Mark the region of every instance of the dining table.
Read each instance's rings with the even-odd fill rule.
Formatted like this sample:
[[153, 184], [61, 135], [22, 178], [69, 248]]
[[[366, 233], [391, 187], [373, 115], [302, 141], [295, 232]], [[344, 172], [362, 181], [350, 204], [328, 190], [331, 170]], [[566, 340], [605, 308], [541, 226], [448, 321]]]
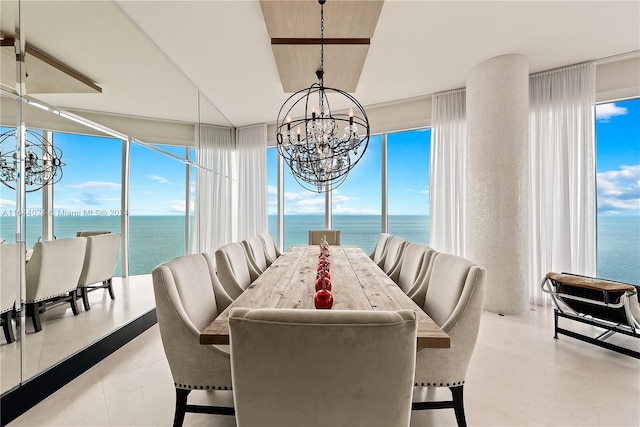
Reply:
[[[417, 348], [450, 348], [450, 338], [412, 299], [408, 297], [394, 281], [359, 247], [329, 245], [331, 292], [333, 299], [332, 310], [392, 310], [413, 309], [417, 315]], [[320, 251], [320, 245], [296, 245], [289, 248], [280, 256], [237, 298], [208, 326], [200, 333], [200, 344], [229, 345], [229, 331], [228, 320], [231, 309], [238, 307], [254, 309], [259, 308], [276, 308], [315, 309], [314, 302], [316, 278]]]

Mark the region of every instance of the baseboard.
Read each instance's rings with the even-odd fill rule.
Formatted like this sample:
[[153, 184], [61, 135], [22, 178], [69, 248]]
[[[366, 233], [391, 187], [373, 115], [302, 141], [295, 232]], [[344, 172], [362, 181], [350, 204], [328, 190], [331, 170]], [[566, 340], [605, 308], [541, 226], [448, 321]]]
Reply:
[[0, 425], [5, 426], [53, 393], [114, 352], [152, 326], [157, 323], [156, 309], [148, 312], [128, 323], [97, 342], [75, 354], [67, 359], [24, 383], [17, 388], [0, 396]]

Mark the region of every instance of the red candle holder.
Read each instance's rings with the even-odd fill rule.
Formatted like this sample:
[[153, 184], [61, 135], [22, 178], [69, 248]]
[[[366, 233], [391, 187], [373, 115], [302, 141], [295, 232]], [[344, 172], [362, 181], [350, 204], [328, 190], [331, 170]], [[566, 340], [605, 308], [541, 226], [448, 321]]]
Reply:
[[316, 309], [331, 309], [333, 302], [333, 296], [329, 291], [325, 289], [320, 289], [322, 290], [317, 291], [314, 298], [314, 304]]

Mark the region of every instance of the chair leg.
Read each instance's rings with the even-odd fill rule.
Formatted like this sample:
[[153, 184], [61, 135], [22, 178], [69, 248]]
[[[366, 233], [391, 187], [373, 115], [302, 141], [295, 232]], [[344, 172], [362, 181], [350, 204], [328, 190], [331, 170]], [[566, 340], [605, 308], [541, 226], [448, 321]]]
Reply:
[[7, 343], [11, 343], [15, 341], [15, 337], [12, 324], [13, 311], [9, 311], [1, 314], [1, 320], [5, 336]]
[[40, 309], [41, 303], [35, 302], [37, 303], [29, 303], [26, 305], [27, 309], [27, 315], [31, 315], [34, 328], [34, 332], [38, 332], [42, 330], [41, 322], [40, 317]]
[[83, 304], [85, 311], [89, 311], [90, 310], [90, 306], [88, 298], [88, 288], [84, 286], [80, 288], [80, 291], [83, 302]]
[[79, 314], [76, 302], [77, 296], [77, 289], [72, 290], [74, 291], [70, 291], [69, 295], [70, 303], [74, 316], [76, 316]]
[[459, 385], [461, 386], [450, 387], [453, 399], [453, 405], [458, 427], [467, 427], [464, 409], [463, 394], [463, 385]]
[[114, 300], [115, 298], [114, 289], [113, 291], [112, 283], [112, 279], [110, 278], [104, 283], [108, 285], [107, 286], [109, 293], [111, 299]]
[[175, 414], [174, 418], [173, 427], [182, 427], [185, 415], [187, 403], [187, 398], [191, 390], [185, 389], [176, 388], [176, 401]]

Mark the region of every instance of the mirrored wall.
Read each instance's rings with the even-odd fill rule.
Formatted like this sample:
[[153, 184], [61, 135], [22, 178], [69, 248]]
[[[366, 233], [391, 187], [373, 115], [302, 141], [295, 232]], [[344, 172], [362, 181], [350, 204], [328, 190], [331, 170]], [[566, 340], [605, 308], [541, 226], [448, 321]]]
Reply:
[[[180, 120], [172, 120], [170, 110], [166, 117], [144, 118], [127, 116], [126, 99], [122, 103], [122, 115], [95, 111], [97, 96], [117, 97], [121, 88], [79, 79], [90, 89], [60, 88], [60, 64], [82, 73], [82, 64], [66, 63], [65, 49], [93, 49], [97, 52], [122, 52], [122, 57], [96, 58], [107, 66], [120, 67], [125, 78], [128, 72], [135, 79], [135, 67], [127, 68], [127, 55], [136, 54], [130, 46], [119, 46], [112, 28], [100, 23], [100, 16], [106, 14], [122, 23], [117, 29], [130, 44], [138, 41], [148, 49], [156, 49], [113, 2], [22, 2], [2, 0], [2, 54], [1, 121], [3, 172], [0, 188], [0, 234], [2, 254], [0, 263], [3, 323], [14, 335], [3, 334], [0, 343], [1, 393], [6, 394], [151, 310], [155, 307], [150, 273], [156, 265], [189, 252], [192, 239], [193, 197], [196, 167], [191, 162], [199, 112], [213, 109], [177, 68], [166, 84], [173, 92], [155, 88], [157, 97], [186, 97], [192, 100], [193, 111], [179, 111]], [[32, 305], [38, 275], [51, 275], [50, 283], [64, 282], [66, 274], [46, 270], [41, 258], [49, 241], [58, 244], [79, 240], [78, 233], [97, 230], [121, 237], [112, 278], [113, 300], [107, 288], [88, 292], [88, 311], [78, 295], [75, 300], [76, 312], [70, 299], [46, 302], [42, 307]], [[42, 73], [19, 54], [26, 51], [29, 59], [55, 45], [66, 47], [57, 52], [59, 65]], [[71, 261], [71, 249], [61, 245], [50, 252], [61, 260], [52, 262], [60, 268], [67, 264], [83, 264], [85, 253], [76, 261]], [[92, 16], [92, 45], [78, 31], [77, 16]], [[159, 50], [154, 58], [164, 67], [175, 67]], [[55, 176], [51, 169], [36, 171], [46, 160], [59, 166]], [[33, 185], [28, 182], [30, 173], [40, 174]], [[141, 86], [140, 96], [149, 96], [149, 89]], [[34, 320], [34, 310], [38, 311], [39, 325]], [[197, 118], [192, 121], [183, 120], [187, 116]], [[70, 290], [77, 283], [66, 283]], [[13, 167], [15, 177], [8, 176]]]

